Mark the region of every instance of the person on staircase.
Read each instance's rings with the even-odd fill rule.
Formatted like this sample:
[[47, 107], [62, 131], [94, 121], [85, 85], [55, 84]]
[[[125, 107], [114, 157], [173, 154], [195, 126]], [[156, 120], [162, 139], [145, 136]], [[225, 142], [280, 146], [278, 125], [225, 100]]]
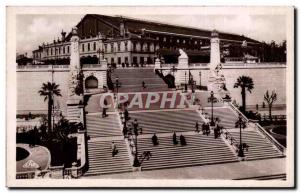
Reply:
[[152, 138], [152, 142], [154, 146], [158, 145], [159, 143], [158, 142], [158, 138], [154, 132], [154, 134]]
[[129, 119], [130, 119], [128, 110], [126, 109], [128, 108], [125, 108], [124, 113], [124, 117], [127, 122]]
[[142, 88], [145, 89], [146, 87], [145, 83], [146, 82], [142, 81]]
[[210, 134], [210, 129], [209, 122], [208, 124], [207, 122], [205, 127], [207, 128], [205, 130], [207, 131], [205, 131], [207, 136]]
[[178, 144], [176, 133], [174, 130], [173, 137], [173, 144], [176, 145]]
[[103, 107], [102, 114], [102, 118], [104, 118], [108, 116], [106, 112], [107, 112], [107, 107], [106, 109], [107, 104], [108, 104], [106, 99], [104, 99], [104, 106], [106, 107]]
[[200, 131], [199, 130], [199, 126], [198, 121], [196, 121], [195, 128], [195, 132], [199, 133]]
[[187, 144], [185, 138], [181, 133], [180, 138], [180, 142], [182, 146], [188, 145]]
[[118, 152], [116, 144], [115, 145], [114, 141], [112, 141], [112, 146], [111, 144], [112, 152], [112, 157], [114, 157]]
[[127, 136], [128, 132], [128, 129], [126, 125], [125, 123], [123, 127], [123, 134], [125, 139], [128, 135]]

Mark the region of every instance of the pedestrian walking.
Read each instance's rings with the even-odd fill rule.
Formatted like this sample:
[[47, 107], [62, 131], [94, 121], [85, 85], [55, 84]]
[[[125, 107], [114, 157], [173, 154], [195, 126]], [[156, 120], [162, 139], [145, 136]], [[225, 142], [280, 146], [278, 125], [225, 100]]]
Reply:
[[173, 144], [176, 145], [178, 144], [176, 133], [174, 130], [173, 137]]
[[195, 130], [196, 128], [195, 132], [199, 133], [199, 127], [198, 120], [195, 125]]
[[152, 138], [152, 142], [154, 146], [158, 145], [159, 143], [158, 144], [158, 139], [155, 133]]
[[118, 152], [116, 144], [115, 145], [114, 141], [112, 141], [112, 147], [111, 145], [112, 153], [112, 157], [114, 157]]
[[181, 134], [180, 137], [180, 142], [182, 146], [185, 146], [186, 145], [186, 141], [184, 136]]

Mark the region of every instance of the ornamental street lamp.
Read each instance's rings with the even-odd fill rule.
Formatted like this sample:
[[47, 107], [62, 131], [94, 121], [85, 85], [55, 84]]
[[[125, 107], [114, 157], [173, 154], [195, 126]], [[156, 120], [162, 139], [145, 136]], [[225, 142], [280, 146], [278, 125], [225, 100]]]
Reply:
[[215, 125], [213, 114], [213, 103], [215, 103], [217, 99], [218, 98], [214, 97], [214, 93], [215, 92], [211, 91], [211, 95], [208, 99], [208, 102], [211, 102], [211, 121], [210, 125], [212, 126], [216, 126]]
[[235, 122], [235, 127], [238, 128], [239, 126], [240, 130], [240, 141], [238, 155], [240, 157], [244, 157], [244, 147], [242, 141], [242, 127], [243, 129], [246, 128], [246, 123], [242, 118], [241, 114], [239, 114], [239, 117], [236, 123]]

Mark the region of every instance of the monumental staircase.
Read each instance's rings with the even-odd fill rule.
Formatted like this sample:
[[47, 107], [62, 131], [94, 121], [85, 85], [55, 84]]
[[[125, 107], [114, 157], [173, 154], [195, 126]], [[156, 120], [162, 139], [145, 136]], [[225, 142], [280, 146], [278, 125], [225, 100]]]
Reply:
[[[263, 135], [258, 131], [249, 129], [251, 130], [244, 131], [246, 130], [242, 130], [242, 143], [246, 143], [249, 146], [248, 151], [246, 149], [244, 152], [246, 159], [247, 160], [254, 160], [267, 159], [285, 157], [282, 153], [277, 147], [273, 145], [270, 140]], [[240, 139], [240, 134], [238, 130], [230, 133], [238, 142]]]
[[124, 140], [114, 140], [114, 142], [117, 148], [118, 152], [113, 158], [112, 153], [111, 146], [112, 142], [110, 141], [98, 141], [90, 142], [88, 143], [89, 167], [88, 171], [85, 174], [85, 176], [98, 175], [126, 172], [131, 172], [132, 168], [126, 144]]
[[119, 116], [116, 114], [110, 114], [106, 117], [104, 118], [103, 119], [102, 114], [87, 114], [86, 117], [87, 134], [92, 138], [97, 137], [102, 137], [121, 136], [122, 134], [122, 132], [120, 127]]
[[[119, 81], [120, 86], [118, 89], [119, 92], [142, 92], [157, 91], [161, 91], [168, 90], [168, 86], [165, 83], [159, 76], [154, 73], [154, 69], [152, 68], [125, 68], [121, 69], [117, 69], [113, 70], [111, 78], [115, 86], [117, 76]], [[142, 84], [143, 80], [145, 83], [146, 88], [142, 88]]]
[[179, 143], [176, 145], [173, 144], [173, 139], [172, 135], [165, 137], [158, 137], [159, 145], [153, 146], [151, 138], [139, 138], [138, 143], [139, 152], [147, 151], [151, 151], [152, 156], [149, 160], [145, 160], [142, 165], [142, 170], [150, 170], [171, 168], [203, 165], [223, 163], [234, 162], [238, 161], [238, 159], [234, 153], [230, 148], [224, 141], [220, 138], [215, 139], [213, 135], [208, 136], [196, 133], [192, 135], [184, 135], [187, 143], [184, 147], [181, 145], [179, 139], [179, 133], [177, 137]]
[[201, 126], [204, 121], [203, 120], [200, 116], [198, 112], [194, 110], [172, 110], [170, 111], [152, 111], [148, 112], [146, 111], [142, 112], [130, 113], [130, 117], [131, 119], [129, 123], [137, 119], [139, 125], [142, 129], [142, 133], [144, 134], [163, 133], [168, 133], [176, 131], [176, 132], [195, 131], [195, 125], [197, 121], [199, 125], [199, 129], [201, 130]]
[[[217, 118], [219, 118], [220, 122], [218, 123], [219, 125], [224, 127], [227, 129], [231, 129], [235, 128], [235, 123], [236, 123], [238, 119], [238, 115], [229, 107], [214, 107], [213, 110], [213, 115], [214, 119]], [[206, 108], [205, 110], [204, 108], [205, 117], [209, 119], [211, 118], [211, 113], [212, 115], [211, 108]]]

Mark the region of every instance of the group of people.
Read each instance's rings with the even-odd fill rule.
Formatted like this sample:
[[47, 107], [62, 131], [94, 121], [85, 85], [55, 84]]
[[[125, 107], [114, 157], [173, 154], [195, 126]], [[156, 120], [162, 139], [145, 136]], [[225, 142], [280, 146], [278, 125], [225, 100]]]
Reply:
[[221, 136], [221, 133], [222, 127], [218, 125], [214, 128], [214, 135], [215, 139]]
[[[202, 131], [203, 135], [207, 135], [207, 137], [210, 133], [210, 128], [209, 123], [203, 123], [202, 126]], [[220, 137], [222, 129], [224, 128], [220, 126], [218, 124], [214, 129], [214, 134], [215, 138], [216, 138]], [[200, 132], [199, 127], [198, 121], [197, 123], [196, 121], [195, 128], [195, 132], [199, 133]]]
[[[187, 145], [185, 138], [182, 134], [181, 134], [179, 138], [181, 146], [182, 145], [183, 146]], [[178, 144], [176, 132], [174, 132], [173, 135], [173, 144], [176, 145]]]
[[207, 135], [207, 137], [210, 133], [210, 128], [209, 123], [203, 123], [202, 126], [202, 131], [203, 135]]
[[[154, 146], [160, 145], [159, 144], [158, 138], [155, 133], [152, 137], [152, 142]], [[182, 146], [187, 145], [185, 137], [181, 134], [179, 138], [180, 143]], [[178, 143], [176, 132], [174, 132], [173, 135], [173, 144], [175, 145], [179, 144]]]

